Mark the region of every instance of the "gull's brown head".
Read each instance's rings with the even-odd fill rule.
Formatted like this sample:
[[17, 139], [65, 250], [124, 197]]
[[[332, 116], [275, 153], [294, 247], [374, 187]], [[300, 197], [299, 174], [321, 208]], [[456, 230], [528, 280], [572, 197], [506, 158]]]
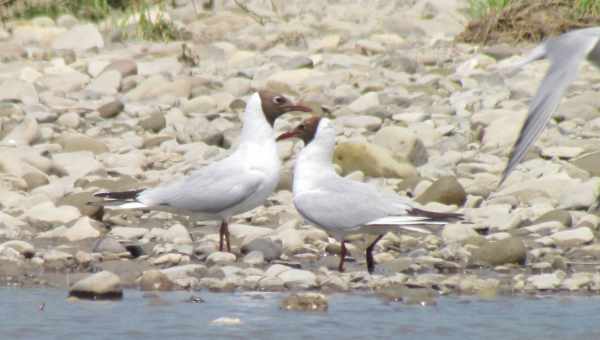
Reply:
[[304, 121], [293, 129], [280, 135], [277, 139], [277, 141], [292, 138], [301, 138], [306, 146], [312, 141], [316, 134], [321, 118], [316, 116], [314, 116], [304, 120]]
[[272, 127], [276, 119], [283, 114], [289, 112], [295, 111], [308, 112], [312, 111], [309, 107], [300, 103], [294, 103], [290, 100], [281, 94], [266, 90], [258, 91], [261, 101], [262, 109], [266, 119]]

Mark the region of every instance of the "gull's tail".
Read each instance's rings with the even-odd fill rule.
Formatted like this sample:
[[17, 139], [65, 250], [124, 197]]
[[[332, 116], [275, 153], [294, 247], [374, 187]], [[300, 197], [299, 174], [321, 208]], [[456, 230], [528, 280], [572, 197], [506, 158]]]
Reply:
[[463, 214], [458, 213], [435, 212], [416, 208], [409, 208], [405, 215], [389, 216], [377, 219], [368, 223], [367, 226], [372, 227], [385, 227], [385, 229], [389, 229], [390, 227], [397, 228], [423, 233], [430, 233], [429, 231], [415, 226], [425, 225], [423, 226], [434, 225], [444, 225], [448, 223], [456, 222], [465, 220]]
[[94, 194], [94, 197], [102, 198], [102, 201], [98, 201], [88, 202], [88, 204], [93, 205], [97, 205], [104, 206], [108, 208], [127, 209], [139, 209], [148, 208], [147, 205], [137, 200], [139, 194], [146, 189], [139, 189], [137, 190], [124, 191], [116, 192], [102, 192]]

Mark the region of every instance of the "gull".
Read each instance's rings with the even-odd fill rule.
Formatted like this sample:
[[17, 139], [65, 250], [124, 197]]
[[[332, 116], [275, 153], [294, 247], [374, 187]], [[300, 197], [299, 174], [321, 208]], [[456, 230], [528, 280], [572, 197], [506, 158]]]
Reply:
[[140, 209], [164, 211], [188, 216], [196, 220], [221, 220], [219, 231], [219, 250], [223, 251], [224, 238], [229, 252], [231, 249], [228, 226], [229, 220], [232, 216], [251, 210], [263, 204], [272, 193], [278, 184], [281, 164], [278, 154], [273, 126], [276, 119], [284, 113], [295, 111], [311, 112], [310, 108], [300, 104], [295, 104], [282, 95], [268, 91], [259, 91], [250, 97], [243, 115], [243, 124], [239, 144], [234, 152], [226, 158], [193, 171], [190, 175], [170, 183], [163, 184], [154, 188], [116, 192], [102, 192], [94, 195], [104, 199], [99, 204], [122, 209]]
[[585, 58], [596, 66], [600, 68], [600, 27], [593, 27], [584, 29], [574, 30], [557, 37], [551, 38], [536, 47], [525, 58], [505, 68], [513, 72], [534, 61], [546, 58], [550, 60], [550, 66], [529, 106], [528, 115], [515, 144], [509, 156], [509, 160], [501, 178], [500, 186], [523, 158], [530, 147], [538, 137], [554, 112], [555, 112], [566, 89], [577, 77], [579, 66]]
[[328, 118], [312, 117], [304, 121], [294, 129], [279, 136], [277, 141], [294, 137], [302, 139], [305, 145], [298, 155], [294, 166], [293, 183], [293, 202], [300, 215], [310, 223], [322, 228], [341, 243], [340, 261], [338, 267], [339, 272], [344, 272], [344, 260], [347, 252], [345, 244], [346, 235], [361, 233], [378, 235], [366, 250], [367, 269], [370, 274], [374, 271], [374, 264], [372, 253], [374, 247], [386, 232], [401, 229], [429, 233], [417, 226], [423, 225], [441, 225], [462, 219], [462, 214], [433, 212], [421, 209], [408, 199], [394, 193], [379, 191], [375, 186], [338, 176], [332, 163], [336, 134], [334, 126]]

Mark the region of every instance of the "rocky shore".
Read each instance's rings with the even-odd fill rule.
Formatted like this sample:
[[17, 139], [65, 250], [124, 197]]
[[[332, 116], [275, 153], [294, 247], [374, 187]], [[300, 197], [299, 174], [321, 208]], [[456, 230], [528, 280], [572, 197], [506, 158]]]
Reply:
[[[45, 17], [7, 23], [0, 31], [0, 222], [0, 284], [8, 286], [48, 286], [70, 288], [73, 296], [118, 298], [124, 288], [161, 291], [183, 289], [286, 291], [374, 291], [392, 300], [429, 301], [437, 294], [475, 294], [488, 299], [500, 294], [563, 292], [585, 294], [600, 292], [600, 244], [597, 237], [600, 220], [595, 209], [600, 187], [600, 106], [596, 91], [600, 73], [587, 64], [559, 110], [557, 124], [548, 128], [525, 160], [500, 188], [496, 188], [511, 146], [526, 115], [528, 102], [545, 72], [545, 63], [536, 63], [511, 78], [495, 70], [520, 49], [499, 46], [486, 48], [453, 42], [466, 23], [463, 1], [273, 1], [248, 1], [248, 7], [263, 20], [258, 20], [231, 1], [220, 1], [214, 12], [197, 9], [191, 2], [181, 0], [162, 14], [189, 34], [189, 40], [165, 43], [121, 40], [107, 21], [92, 25], [65, 14], [55, 20]], [[431, 210], [463, 212], [471, 223], [452, 224], [430, 235], [388, 233], [375, 249], [376, 272], [369, 276], [364, 267], [366, 238], [357, 237], [348, 246], [351, 257], [345, 274], [336, 272], [339, 245], [324, 232], [304, 222], [292, 206], [291, 170], [300, 142], [280, 142], [280, 156], [286, 163], [279, 189], [266, 206], [236, 217], [230, 227], [233, 253], [217, 252], [216, 221], [192, 225], [186, 219], [159, 212], [104, 210], [88, 203], [97, 191], [135, 189], [174, 179], [196, 167], [224, 157], [237, 141], [245, 98], [261, 87], [281, 91], [313, 106], [316, 113], [333, 117], [339, 132], [335, 160], [342, 174], [408, 195]], [[279, 118], [276, 129], [288, 129], [307, 116], [298, 114]], [[307, 303], [313, 309], [326, 309], [321, 303]]]

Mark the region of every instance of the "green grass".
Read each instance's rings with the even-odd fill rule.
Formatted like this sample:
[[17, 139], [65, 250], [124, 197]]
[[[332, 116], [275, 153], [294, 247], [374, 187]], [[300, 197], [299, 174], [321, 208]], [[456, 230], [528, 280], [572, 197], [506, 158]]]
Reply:
[[63, 14], [71, 14], [81, 19], [93, 21], [99, 21], [107, 17], [112, 9], [121, 8], [129, 5], [129, 1], [123, 0], [118, 1], [114, 0], [59, 0], [57, 1], [41, 1], [37, 2], [33, 1], [22, 1], [25, 3], [23, 11], [17, 13], [18, 18], [28, 19], [39, 16], [47, 16], [55, 19], [57, 17]]
[[[142, 0], [56, 0], [52, 1], [36, 1], [27, 2], [24, 8], [16, 14], [16, 18], [25, 19], [41, 16], [47, 16], [54, 19], [63, 14], [71, 14], [80, 19], [96, 22], [104, 20], [110, 20], [116, 28], [120, 30], [123, 39], [133, 39], [159, 41], [170, 41], [182, 38], [182, 34], [164, 14], [165, 0], [154, 1]], [[148, 3], [157, 3], [160, 10], [158, 15], [151, 16], [153, 7]], [[135, 18], [136, 24], [130, 25], [130, 18]]]
[[488, 14], [489, 12], [501, 10], [509, 4], [511, 0], [469, 0], [469, 15], [474, 18], [480, 18]]
[[[126, 9], [125, 14], [125, 19], [133, 17], [137, 20], [134, 31], [123, 29], [123, 32], [127, 32], [124, 38], [157, 41], [169, 41], [181, 39], [182, 34], [168, 18], [164, 14], [164, 5], [158, 6], [161, 10], [155, 13], [153, 19], [152, 14], [152, 7], [143, 2], [142, 4]], [[122, 23], [117, 23], [118, 26], [125, 28]]]
[[599, 16], [600, 14], [600, 0], [577, 0], [577, 8], [578, 12], [580, 15], [584, 15]]

